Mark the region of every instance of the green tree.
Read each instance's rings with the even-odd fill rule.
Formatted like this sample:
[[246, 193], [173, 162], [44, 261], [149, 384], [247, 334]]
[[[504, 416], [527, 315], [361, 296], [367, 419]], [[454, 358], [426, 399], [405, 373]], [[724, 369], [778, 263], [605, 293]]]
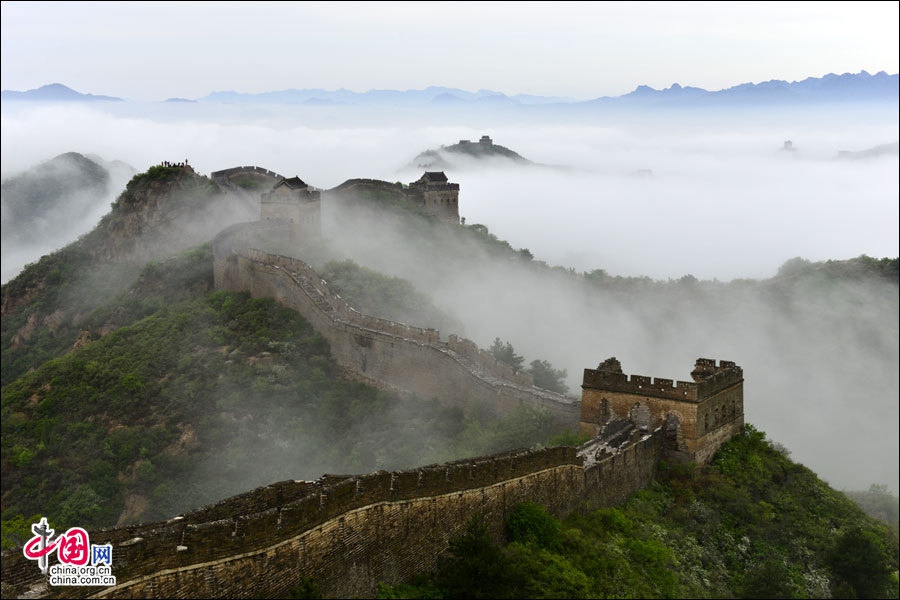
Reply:
[[748, 598], [769, 599], [776, 598], [802, 598], [804, 589], [802, 574], [791, 568], [784, 557], [777, 555], [771, 555], [761, 559], [759, 563], [748, 569], [743, 582], [741, 598]]
[[561, 526], [559, 520], [549, 514], [545, 507], [529, 502], [524, 502], [517, 505], [510, 514], [506, 524], [510, 541], [524, 543], [535, 543], [540, 547], [552, 550], [558, 548], [560, 544]]
[[528, 371], [532, 375], [535, 386], [562, 394], [567, 394], [569, 390], [565, 382], [568, 374], [566, 369], [555, 369], [549, 361], [543, 360], [533, 360], [530, 364]]
[[523, 248], [516, 251], [519, 257], [527, 261], [531, 261], [534, 257], [532, 253], [527, 248]]
[[788, 260], [782, 264], [778, 271], [778, 276], [784, 276], [795, 275], [807, 272], [812, 268], [812, 263], [808, 260], [801, 257], [795, 257]]
[[501, 342], [500, 338], [496, 337], [489, 351], [494, 358], [512, 367], [517, 371], [521, 370], [524, 363], [524, 358], [515, 353], [514, 349], [510, 342]]
[[11, 518], [2, 520], [2, 537], [0, 537], [0, 547], [4, 550], [22, 546], [33, 536], [31, 525], [39, 522], [42, 515], [35, 514], [27, 518], [22, 515], [15, 515]]
[[896, 560], [892, 566], [892, 560], [884, 539], [876, 533], [858, 526], [854, 526], [841, 534], [830, 557], [831, 568], [837, 577], [837, 583], [839, 590], [842, 582], [848, 584], [854, 589], [856, 598], [882, 598], [897, 597], [898, 588], [897, 579], [893, 572], [896, 567]]

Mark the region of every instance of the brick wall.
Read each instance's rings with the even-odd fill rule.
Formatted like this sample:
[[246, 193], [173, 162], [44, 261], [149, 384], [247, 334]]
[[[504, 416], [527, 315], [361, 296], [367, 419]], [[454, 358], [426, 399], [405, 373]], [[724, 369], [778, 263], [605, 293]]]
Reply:
[[658, 461], [663, 430], [633, 437], [631, 443], [585, 467], [575, 447], [564, 446], [535, 450], [521, 450], [399, 472], [381, 471], [359, 476], [325, 476], [314, 482], [281, 482], [230, 498], [168, 521], [89, 532], [92, 544], [113, 544], [113, 571], [118, 585], [106, 588], [48, 587], [34, 562], [26, 560], [20, 550], [4, 551], [2, 563], [3, 597], [93, 597], [236, 598], [283, 597], [306, 577], [314, 579], [326, 597], [375, 597], [379, 583], [396, 584], [433, 569], [453, 538], [464, 532], [473, 516], [480, 515], [494, 538], [502, 542], [506, 517], [518, 502], [536, 502], [558, 517], [620, 503], [651, 480]]

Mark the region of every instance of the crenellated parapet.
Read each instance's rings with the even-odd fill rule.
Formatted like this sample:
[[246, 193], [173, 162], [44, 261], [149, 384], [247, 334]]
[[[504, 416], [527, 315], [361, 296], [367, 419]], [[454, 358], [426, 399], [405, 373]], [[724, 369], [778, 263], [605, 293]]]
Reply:
[[665, 378], [655, 378], [639, 375], [630, 375], [593, 369], [584, 369], [583, 387], [603, 389], [625, 393], [638, 394], [661, 398], [684, 401], [698, 401], [698, 384], [693, 382], [677, 381]]
[[257, 166], [239, 166], [231, 168], [212, 172], [209, 176], [216, 182], [226, 181], [231, 177], [235, 175], [246, 174], [254, 174], [267, 176], [277, 181], [285, 178], [275, 172], [265, 168]]
[[334, 188], [327, 191], [332, 192], [338, 192], [352, 190], [372, 191], [377, 190], [397, 194], [404, 195], [405, 193], [403, 185], [399, 183], [392, 183], [381, 180], [362, 178], [353, 178], [345, 181]]
[[4, 597], [61, 598], [210, 597], [286, 597], [306, 579], [315, 580], [325, 597], [375, 598], [380, 583], [397, 584], [434, 569], [452, 540], [465, 532], [473, 515], [481, 515], [492, 538], [504, 541], [507, 516], [522, 502], [537, 503], [559, 518], [617, 504], [651, 481], [660, 457], [661, 435], [656, 433], [629, 436], [625, 442], [598, 452], [589, 447], [559, 446], [533, 450], [523, 449], [400, 471], [380, 471], [359, 475], [325, 475], [314, 481], [284, 481], [253, 490], [163, 521], [89, 531], [91, 543], [112, 545], [112, 573], [117, 579], [113, 587], [53, 587], [19, 548], [3, 551], [2, 578]]
[[357, 195], [369, 197], [384, 196], [420, 207], [425, 211], [448, 223], [459, 223], [459, 184], [449, 182], [444, 172], [425, 172], [420, 179], [405, 186], [399, 182], [395, 183], [372, 179], [351, 179], [328, 191], [327, 195]]
[[628, 375], [621, 372], [599, 369], [584, 369], [583, 387], [603, 389], [613, 391], [688, 402], [699, 402], [725, 389], [743, 381], [743, 370], [732, 361], [721, 360], [718, 365], [713, 359], [698, 358], [692, 375], [696, 380], [691, 382], [639, 375]]
[[697, 382], [698, 389], [697, 394], [700, 399], [708, 398], [720, 392], [743, 382], [743, 370], [733, 362], [722, 360], [715, 372], [709, 375]]

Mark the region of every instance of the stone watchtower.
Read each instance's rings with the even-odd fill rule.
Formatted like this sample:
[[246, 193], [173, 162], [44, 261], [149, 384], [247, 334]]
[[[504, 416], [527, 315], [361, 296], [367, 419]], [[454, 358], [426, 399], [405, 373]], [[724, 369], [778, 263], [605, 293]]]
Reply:
[[459, 184], [449, 182], [447, 177], [443, 171], [437, 172], [425, 172], [420, 179], [409, 184], [409, 198], [442, 221], [457, 224], [459, 223]]
[[260, 205], [260, 221], [287, 221], [291, 223], [291, 241], [306, 241], [318, 239], [321, 235], [321, 195], [320, 191], [312, 189], [298, 177], [280, 179], [269, 192], [262, 194]]
[[639, 428], [651, 431], [664, 425], [667, 435], [667, 450], [675, 460], [707, 463], [723, 444], [741, 431], [744, 424], [743, 397], [743, 370], [733, 362], [699, 358], [691, 374], [693, 382], [674, 381], [666, 379], [624, 374], [619, 361], [613, 357], [601, 363], [597, 369], [585, 369], [583, 378], [580, 429], [581, 433], [596, 436], [604, 423], [613, 418], [630, 418]]

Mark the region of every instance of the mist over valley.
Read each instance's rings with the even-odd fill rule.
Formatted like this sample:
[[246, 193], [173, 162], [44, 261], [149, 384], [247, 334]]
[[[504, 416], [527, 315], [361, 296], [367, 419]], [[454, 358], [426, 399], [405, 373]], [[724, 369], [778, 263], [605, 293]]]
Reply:
[[[140, 173], [164, 160], [187, 161], [201, 175], [240, 165], [256, 165], [327, 191], [354, 177], [408, 183], [423, 175], [414, 160], [421, 152], [487, 136], [533, 163], [459, 156], [441, 170], [460, 187], [460, 216], [520, 253], [500, 261], [438, 227], [425, 233], [405, 220], [372, 207], [349, 207], [323, 199], [322, 230], [332, 256], [408, 281], [460, 325], [460, 331], [440, 330], [441, 338], [457, 333], [487, 349], [496, 337], [509, 342], [526, 360], [545, 359], [567, 372], [570, 395], [579, 396], [582, 372], [615, 355], [627, 373], [686, 380], [696, 357], [734, 360], [745, 372], [745, 418], [838, 489], [859, 490], [877, 482], [898, 493], [898, 278], [858, 278], [840, 268], [848, 259], [898, 257], [898, 122], [896, 104], [787, 107], [765, 109], [572, 111], [430, 108], [399, 113], [382, 108], [188, 103], [12, 106], [3, 103], [4, 232], [7, 226], [7, 182], [53, 157], [73, 151], [120, 162]], [[89, 222], [60, 229], [36, 228], [3, 251], [4, 285], [28, 264], [86, 232], [106, 213], [114, 197], [97, 192], [80, 209]], [[248, 221], [253, 212], [238, 208], [220, 223]]]

